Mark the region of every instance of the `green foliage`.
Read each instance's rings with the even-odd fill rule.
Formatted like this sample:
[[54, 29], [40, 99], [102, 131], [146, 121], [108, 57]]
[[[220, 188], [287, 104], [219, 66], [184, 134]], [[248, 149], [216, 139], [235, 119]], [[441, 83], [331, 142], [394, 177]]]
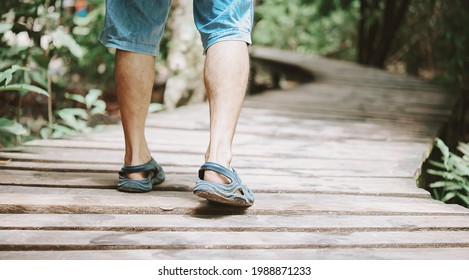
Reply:
[[[437, 59], [441, 61], [441, 65], [449, 70], [450, 76], [454, 77], [454, 82], [461, 83], [464, 75], [466, 79], [469, 79], [469, 57], [468, 53], [469, 37], [469, 19], [468, 15], [469, 11], [469, 1], [458, 0], [460, 1], [441, 1], [441, 16], [436, 19], [436, 24], [441, 30], [439, 35], [441, 36], [436, 45], [438, 55]], [[452, 54], [448, 58], [446, 54]]]
[[86, 50], [86, 52], [81, 60], [71, 62], [71, 69], [73, 69], [74, 74], [79, 74], [81, 78], [81, 82], [85, 81], [97, 85], [104, 88], [113, 86], [114, 80], [113, 74], [114, 54], [108, 49], [99, 43], [98, 38], [104, 24], [105, 8], [105, 4], [104, 0], [88, 0], [90, 11], [86, 17], [74, 17], [72, 23], [72, 29], [71, 34], [78, 44]]
[[436, 138], [435, 144], [442, 153], [441, 162], [435, 161], [430, 161], [430, 164], [439, 169], [428, 169], [428, 173], [439, 177], [443, 180], [432, 183], [430, 186], [432, 193], [435, 198], [445, 202], [451, 202], [460, 204], [469, 207], [469, 144], [459, 143], [458, 150], [462, 153], [461, 157], [449, 151], [449, 149], [442, 140]]
[[1, 118], [0, 119], [0, 133], [3, 133], [18, 136], [25, 136], [29, 135], [29, 133], [27, 129], [26, 129], [20, 124], [13, 120], [11, 120], [3, 117]]
[[30, 92], [36, 92], [47, 96], [48, 94], [48, 92], [36, 86], [25, 84], [11, 84], [9, 85], [5, 85], [1, 87], [0, 86], [0, 91], [11, 91]]
[[[13, 65], [9, 68], [4, 71], [0, 72], [0, 84], [4, 83], [0, 87], [0, 91], [15, 91], [19, 92], [21, 96], [25, 95], [29, 92], [34, 92], [48, 96], [48, 92], [41, 88], [33, 85], [25, 84], [9, 84], [13, 79], [14, 74], [20, 71], [26, 72], [31, 70], [29, 68], [16, 65]], [[0, 120], [0, 142], [1, 146], [7, 146], [18, 143], [21, 137], [28, 136], [30, 135], [30, 131], [21, 124], [15, 120], [12, 120], [5, 117], [1, 117]]]
[[418, 75], [420, 70], [424, 68], [433, 68], [448, 78], [437, 77], [439, 80], [455, 84], [461, 75], [469, 73], [469, 57], [467, 54], [467, 46], [469, 43], [469, 18], [467, 15], [469, 12], [469, 2], [464, 0], [445, 1], [441, 0], [421, 0], [419, 1], [411, 1], [407, 15], [394, 44], [391, 56], [388, 59], [388, 63], [394, 63], [399, 61], [404, 62], [408, 73]]
[[[91, 126], [95, 123], [95, 117], [99, 115], [104, 115], [106, 112], [106, 103], [98, 98], [102, 95], [102, 91], [97, 89], [90, 89], [86, 96], [66, 93], [65, 96], [67, 99], [72, 100], [82, 105], [85, 108], [64, 108], [56, 111], [55, 113], [58, 118], [58, 121], [52, 125], [52, 131], [51, 138], [60, 138], [69, 135], [75, 134], [78, 132], [87, 132], [91, 130]], [[47, 138], [49, 132], [47, 127], [41, 130], [41, 135], [43, 138]]]
[[8, 146], [16, 144], [19, 141], [16, 139], [23, 137], [29, 136], [29, 131], [19, 123], [14, 120], [11, 120], [7, 118], [1, 116], [0, 121], [0, 146]]
[[264, 0], [256, 8], [256, 17], [257, 22], [253, 32], [253, 41], [258, 44], [299, 51], [307, 53], [317, 53], [323, 55], [339, 57], [349, 59], [353, 59], [355, 54], [354, 49], [357, 33], [356, 26], [356, 22], [358, 18], [358, 6], [359, 2], [354, 0], [344, 1], [331, 1], [327, 0], [319, 1], [295, 0], [290, 1], [274, 0]]
[[27, 84], [22, 83], [20, 84], [8, 84], [12, 81], [13, 77], [13, 74], [19, 70], [26, 71], [30, 71], [30, 69], [26, 67], [22, 67], [18, 65], [12, 65], [10, 68], [0, 73], [0, 84], [4, 82], [4, 85], [0, 86], [0, 91], [18, 91], [23, 95], [27, 93], [28, 92], [34, 92], [48, 96], [48, 92], [43, 89], [39, 87]]
[[[98, 36], [104, 21], [104, 0], [87, 0], [90, 13], [84, 18], [79, 18], [61, 7], [61, 1], [39, 0], [24, 0], [16, 1], [4, 0], [0, 5], [2, 13], [0, 21], [0, 72], [0, 91], [7, 92], [19, 92], [17, 108], [13, 110], [5, 107], [13, 121], [6, 118], [1, 123], [0, 136], [0, 146], [19, 144], [24, 135], [30, 135], [32, 131], [20, 122], [27, 123], [23, 115], [23, 99], [29, 92], [49, 96], [47, 109], [45, 104], [41, 104], [49, 113], [49, 126], [38, 129], [34, 134], [39, 134], [43, 137], [49, 135], [57, 137], [80, 131], [85, 131], [97, 122], [96, 116], [105, 113], [106, 104], [103, 100], [99, 100], [102, 91], [93, 88], [99, 86], [110, 86], [112, 79], [112, 67], [107, 67], [113, 64], [113, 54], [98, 42]], [[67, 94], [67, 91], [78, 92], [82, 90], [87, 91], [91, 88], [86, 96]], [[74, 105], [80, 108], [63, 108], [72, 104], [71, 100], [75, 100]], [[19, 126], [28, 133], [19, 133]], [[58, 122], [54, 121], [54, 114]]]
[[379, 29], [374, 31], [374, 41], [371, 41], [367, 54], [373, 56], [377, 44], [389, 49], [385, 54], [385, 66], [403, 65], [409, 74], [419, 75], [424, 68], [446, 77], [436, 76], [439, 81], [456, 84], [468, 83], [469, 69], [469, 56], [467, 50], [469, 43], [469, 2], [465, 0], [446, 1], [442, 0], [427, 0], [411, 1], [404, 18], [392, 42], [387, 43], [383, 42], [389, 34], [384, 29], [386, 20], [392, 22], [393, 18], [386, 14], [386, 5], [393, 2], [382, 0], [371, 1], [349, 0], [295, 0], [289, 1], [275, 0], [258, 1], [256, 9], [256, 23], [253, 33], [254, 43], [269, 46], [336, 57], [342, 59], [357, 60], [358, 32], [360, 20], [360, 9], [365, 1], [368, 8], [372, 7], [364, 20], [364, 29], [374, 26]]

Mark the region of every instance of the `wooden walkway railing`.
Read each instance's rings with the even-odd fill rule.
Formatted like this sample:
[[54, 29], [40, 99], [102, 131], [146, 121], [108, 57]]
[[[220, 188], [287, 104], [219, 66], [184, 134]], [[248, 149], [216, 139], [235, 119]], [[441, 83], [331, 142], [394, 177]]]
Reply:
[[256, 192], [255, 206], [247, 209], [229, 208], [211, 204], [191, 194], [198, 168], [202, 163], [209, 128], [207, 104], [197, 104], [150, 116], [146, 124], [151, 151], [167, 172], [167, 181], [149, 194], [131, 194], [116, 192], [115, 187], [123, 155], [123, 135], [119, 126], [111, 127], [85, 135], [59, 140], [35, 140], [15, 149], [0, 151], [0, 259], [286, 259], [426, 259], [469, 258], [469, 210], [455, 205], [447, 205], [432, 199], [426, 191], [417, 188], [414, 178], [433, 138], [449, 114], [451, 101], [439, 88], [420, 80], [348, 63], [268, 49], [257, 48], [252, 51], [255, 58], [299, 67], [314, 74], [316, 81], [287, 90], [270, 91], [246, 98], [235, 140], [233, 165], [245, 182]]

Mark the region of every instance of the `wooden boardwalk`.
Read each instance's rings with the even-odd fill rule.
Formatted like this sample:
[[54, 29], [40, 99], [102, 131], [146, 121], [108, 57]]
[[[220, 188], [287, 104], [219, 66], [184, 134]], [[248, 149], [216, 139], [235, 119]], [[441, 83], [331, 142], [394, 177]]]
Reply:
[[211, 204], [191, 194], [208, 138], [208, 104], [197, 104], [149, 116], [147, 133], [151, 150], [167, 172], [167, 181], [147, 194], [131, 194], [116, 192], [115, 187], [123, 155], [123, 134], [119, 125], [68, 139], [32, 141], [12, 150], [0, 150], [0, 259], [469, 259], [469, 210], [455, 205], [447, 205], [432, 199], [426, 191], [417, 188], [414, 178], [433, 138], [449, 113], [448, 97], [438, 88], [415, 78], [392, 74], [348, 63], [259, 48], [253, 50], [253, 57], [261, 60], [292, 65], [313, 73], [317, 81], [286, 90], [276, 90], [248, 97], [241, 115], [234, 147], [234, 166], [245, 183], [255, 191], [256, 203], [249, 209], [229, 208]]

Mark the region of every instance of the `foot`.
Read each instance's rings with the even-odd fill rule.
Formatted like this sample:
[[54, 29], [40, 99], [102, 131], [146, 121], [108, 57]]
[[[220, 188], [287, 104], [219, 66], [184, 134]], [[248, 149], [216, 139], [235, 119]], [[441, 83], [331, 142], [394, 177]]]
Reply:
[[[225, 176], [219, 173], [213, 171], [207, 170], [205, 170], [203, 179], [210, 182], [213, 182], [223, 184], [227, 184], [231, 183], [231, 180]], [[227, 168], [230, 169], [232, 168]]]
[[[124, 166], [136, 166], [141, 165], [147, 163], [151, 160], [151, 156], [150, 155], [143, 157], [142, 155], [143, 160], [139, 158], [131, 160], [127, 160], [127, 156], [125, 160]], [[147, 178], [149, 174], [147, 173], [149, 172], [129, 172], [124, 174], [127, 179], [136, 180], [142, 180]]]
[[[153, 185], [162, 183], [165, 179], [165, 175], [163, 170], [152, 157], [149, 161], [143, 164], [130, 166], [128, 165], [124, 165], [119, 173], [119, 179], [117, 187], [118, 191], [131, 192], [148, 192], [152, 190]], [[137, 177], [129, 174], [142, 174], [142, 173], [147, 175], [142, 179], [134, 179], [129, 177]]]
[[[253, 205], [254, 201], [254, 196], [251, 190], [245, 185], [244, 185], [234, 169], [229, 169], [223, 166], [213, 162], [207, 162], [199, 169], [199, 177], [193, 190], [194, 194], [207, 200], [228, 205], [246, 207]], [[216, 173], [222, 176], [215, 179], [224, 181], [223, 178], [227, 179], [229, 183], [221, 183], [210, 181], [209, 182], [205, 176], [209, 171]]]
[[[136, 172], [132, 173], [126, 173], [125, 176], [126, 178], [134, 180], [142, 180], [148, 177], [148, 172]], [[134, 166], [133, 164], [132, 166]]]

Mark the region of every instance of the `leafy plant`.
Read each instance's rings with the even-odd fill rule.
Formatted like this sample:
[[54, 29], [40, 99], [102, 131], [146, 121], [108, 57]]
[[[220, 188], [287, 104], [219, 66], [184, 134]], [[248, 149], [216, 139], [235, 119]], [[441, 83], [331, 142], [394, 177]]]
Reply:
[[[97, 25], [101, 24], [104, 13], [104, 0], [89, 1], [94, 7], [100, 6], [85, 19], [76, 18], [72, 20], [73, 15], [66, 13], [61, 7], [61, 1], [38, 0], [24, 1], [14, 1], [6, 0], [3, 4], [0, 26], [0, 69], [7, 69], [0, 74], [0, 84], [5, 80], [5, 85], [0, 87], [0, 91], [19, 91], [15, 111], [6, 106], [8, 112], [14, 113], [15, 126], [25, 123], [23, 115], [23, 98], [29, 91], [47, 95], [47, 118], [49, 122], [48, 127], [37, 131], [42, 137], [56, 137], [78, 131], [84, 131], [93, 121], [92, 116], [105, 111], [105, 102], [97, 99], [102, 92], [92, 89], [83, 103], [86, 109], [76, 108], [65, 108], [55, 112], [58, 122], [54, 120], [54, 107], [63, 107], [63, 103], [72, 98], [63, 94], [71, 84], [71, 69], [77, 69], [81, 66], [81, 73], [74, 76], [78, 77], [92, 69], [93, 58], [88, 58], [86, 65], [81, 65], [85, 58], [92, 50], [96, 56], [102, 56], [108, 49], [96, 47], [97, 34], [101, 28]], [[4, 121], [2, 125], [10, 127], [2, 133], [20, 131], [12, 128], [13, 123]], [[79, 80], [77, 84], [87, 84], [85, 88], [79, 90], [87, 90], [91, 85]], [[89, 44], [83, 44], [84, 38], [88, 38]], [[100, 79], [94, 72], [88, 75]], [[25, 128], [29, 134], [31, 129]], [[76, 91], [76, 85], [71, 87]], [[109, 53], [106, 57], [113, 57]], [[24, 72], [18, 76], [20, 70]]]
[[[97, 89], [90, 89], [86, 96], [75, 94], [66, 93], [65, 96], [67, 99], [75, 101], [85, 108], [64, 108], [56, 111], [55, 113], [59, 120], [52, 125], [52, 131], [51, 138], [58, 138], [79, 132], [88, 132], [95, 123], [94, 118], [98, 115], [104, 115], [106, 112], [106, 103], [98, 98], [102, 95], [102, 91]], [[46, 127], [41, 130], [41, 135], [43, 138], [47, 138], [48, 130]]]
[[462, 153], [462, 157], [451, 152], [442, 140], [437, 138], [435, 141], [435, 146], [442, 152], [441, 162], [430, 160], [430, 164], [439, 169], [428, 169], [428, 173], [442, 178], [443, 180], [432, 183], [430, 186], [432, 193], [435, 198], [444, 202], [453, 202], [469, 207], [469, 144], [459, 143], [457, 149]]
[[318, 1], [306, 0], [294, 0], [290, 1], [274, 0], [265, 0], [260, 2], [256, 8], [256, 25], [253, 31], [253, 39], [256, 44], [265, 45], [307, 53], [317, 53], [322, 55], [353, 59], [355, 55], [354, 49], [357, 33], [355, 26], [359, 16], [358, 1], [354, 0], [339, 0], [335, 1], [325, 0]]
[[48, 96], [48, 92], [45, 90], [39, 87], [32, 85], [23, 83], [9, 84], [12, 81], [14, 73], [19, 70], [26, 71], [30, 71], [30, 69], [26, 67], [22, 67], [18, 65], [12, 65], [10, 68], [0, 73], [0, 83], [4, 82], [4, 85], [0, 87], [0, 91], [19, 91], [23, 95], [29, 92], [34, 92]]
[[[26, 67], [22, 67], [18, 65], [12, 65], [10, 68], [4, 71], [0, 72], [0, 84], [4, 84], [0, 86], [0, 91], [18, 91], [22, 98], [29, 92], [34, 92], [48, 96], [48, 92], [41, 88], [33, 85], [21, 83], [10, 84], [16, 72], [22, 71], [25, 72], [30, 71], [30, 69]], [[30, 131], [22, 125], [16, 120], [12, 120], [5, 117], [1, 117], [0, 120], [0, 144], [5, 145], [14, 144], [18, 143], [21, 137], [28, 136], [30, 135]]]
[[21, 137], [28, 136], [30, 135], [29, 130], [24, 127], [19, 123], [14, 120], [11, 120], [7, 118], [1, 116], [0, 121], [0, 146], [8, 146], [12, 144], [16, 144], [18, 141], [17, 139]]

